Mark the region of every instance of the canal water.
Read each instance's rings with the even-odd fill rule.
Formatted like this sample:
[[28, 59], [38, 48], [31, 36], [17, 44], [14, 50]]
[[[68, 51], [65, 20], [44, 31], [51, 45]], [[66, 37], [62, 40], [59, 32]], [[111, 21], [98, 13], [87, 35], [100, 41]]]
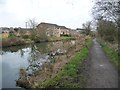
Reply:
[[73, 45], [75, 45], [75, 41], [71, 40], [73, 41], [55, 42], [43, 43], [35, 44], [24, 46], [16, 46], [7, 48], [3, 48], [0, 52], [0, 56], [2, 57], [2, 60], [0, 60], [0, 64], [2, 64], [2, 88], [20, 88], [20, 87], [16, 85], [16, 80], [18, 80], [20, 76], [20, 70], [22, 69], [26, 70], [26, 71], [29, 76], [33, 74], [38, 70], [42, 69], [42, 65], [43, 67], [44, 63], [48, 63], [52, 61], [55, 55], [63, 54], [67, 52], [67, 48]]

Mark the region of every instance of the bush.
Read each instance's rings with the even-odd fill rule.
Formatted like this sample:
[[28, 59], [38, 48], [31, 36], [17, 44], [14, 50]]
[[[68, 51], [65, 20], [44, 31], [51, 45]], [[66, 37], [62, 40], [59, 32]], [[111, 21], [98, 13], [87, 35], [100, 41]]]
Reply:
[[21, 45], [25, 44], [25, 41], [21, 39], [17, 38], [9, 38], [2, 41], [2, 47], [6, 47], [13, 46]]
[[24, 39], [28, 39], [29, 37], [29, 35], [23, 35], [22, 38]]

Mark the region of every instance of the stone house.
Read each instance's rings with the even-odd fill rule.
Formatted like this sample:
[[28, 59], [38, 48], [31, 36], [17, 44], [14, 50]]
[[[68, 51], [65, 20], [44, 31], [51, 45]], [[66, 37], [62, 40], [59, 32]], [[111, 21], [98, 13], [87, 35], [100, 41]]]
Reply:
[[64, 26], [59, 26], [60, 28], [60, 35], [70, 35], [70, 29], [69, 29]]
[[70, 35], [72, 36], [79, 37], [80, 36], [80, 32], [79, 32], [76, 30], [72, 30], [74, 29], [70, 30]]
[[69, 34], [69, 29], [64, 26], [60, 26], [56, 24], [46, 23], [43, 22], [41, 23], [37, 26], [37, 29], [43, 31], [41, 30], [45, 30], [47, 36], [54, 36], [59, 37], [64, 34], [68, 34], [69, 36], [70, 32]]
[[55, 33], [56, 35], [55, 30], [57, 29], [57, 25], [56, 24], [46, 23], [43, 22], [41, 23], [37, 26], [37, 30], [44, 31], [45, 32], [47, 36], [54, 36]]

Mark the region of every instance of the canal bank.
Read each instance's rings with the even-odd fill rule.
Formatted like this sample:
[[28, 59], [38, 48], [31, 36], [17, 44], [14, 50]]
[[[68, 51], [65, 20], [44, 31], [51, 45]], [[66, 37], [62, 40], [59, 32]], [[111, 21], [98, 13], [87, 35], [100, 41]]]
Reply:
[[[2, 76], [3, 82], [2, 80], [3, 86], [2, 84], [3, 88], [20, 88], [21, 86], [16, 82], [25, 76], [25, 78], [24, 79], [25, 81], [29, 81], [27, 85], [28, 88], [30, 88], [29, 85], [30, 83], [30, 86], [34, 87], [38, 86], [40, 82], [44, 82], [55, 76], [62, 68], [63, 67], [69, 62], [70, 58], [72, 58], [75, 53], [79, 52], [82, 47], [85, 46], [85, 38], [80, 38], [82, 39], [74, 40], [66, 40], [55, 42], [48, 42], [32, 44], [31, 45], [14, 47], [6, 48], [3, 49], [1, 54], [2, 58], [2, 67], [3, 73], [2, 71]], [[10, 84], [6, 84], [9, 83], [10, 80]], [[26, 78], [27, 76], [27, 79], [25, 79]], [[17, 83], [17, 87], [16, 85]], [[24, 85], [26, 85], [25, 83]]]
[[55, 76], [50, 79], [45, 81], [45, 82], [40, 83], [36, 86], [33, 86], [33, 88], [84, 88], [86, 80], [86, 78], [81, 74], [82, 64], [83, 62], [84, 64], [84, 60], [86, 60], [88, 56], [89, 52], [90, 47], [91, 49], [92, 44], [92, 40], [89, 38], [84, 44], [84, 46], [80, 49], [81, 50], [77, 52], [70, 58], [68, 59], [70, 59], [68, 63], [62, 67], [62, 68]]
[[38, 43], [49, 42], [53, 42], [67, 40], [74, 40], [78, 38], [74, 37], [51, 37], [46, 40], [42, 40], [36, 41], [30, 39], [26, 39], [15, 37], [8, 37], [10, 38], [2, 39], [1, 38], [1, 42], [0, 47], [4, 48], [9, 47], [16, 46], [20, 46], [34, 43]]
[[[81, 66], [83, 62], [87, 57], [89, 52], [89, 49], [91, 45], [91, 39], [89, 38], [90, 39], [85, 39], [87, 40], [82, 43], [82, 46], [78, 45], [78, 47], [77, 47], [75, 51], [75, 49], [71, 50], [71, 52], [66, 55], [68, 55], [66, 59], [66, 56], [59, 61], [59, 60], [54, 63], [55, 64], [50, 64], [46, 67], [45, 67], [43, 71], [38, 72], [37, 75], [32, 77], [30, 81], [30, 79], [26, 82], [24, 82], [24, 85], [26, 84], [25, 88], [56, 88], [60, 87], [69, 88], [83, 88], [84, 86], [85, 81], [85, 77], [80, 74], [80, 70], [82, 66]], [[23, 85], [23, 83], [20, 82], [19, 84]], [[34, 82], [35, 83], [30, 83], [30, 82]], [[73, 48], [75, 48], [74, 46]], [[79, 47], [81, 48], [78, 48]], [[40, 78], [41, 77], [43, 78]]]

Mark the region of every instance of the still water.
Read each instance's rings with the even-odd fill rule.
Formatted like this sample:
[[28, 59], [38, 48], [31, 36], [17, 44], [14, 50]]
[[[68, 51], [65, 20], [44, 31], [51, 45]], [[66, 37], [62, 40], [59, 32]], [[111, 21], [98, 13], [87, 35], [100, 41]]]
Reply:
[[36, 44], [24, 46], [14, 47], [6, 48], [2, 49], [2, 50], [0, 55], [2, 56], [2, 60], [0, 60], [0, 65], [2, 62], [2, 88], [20, 88], [20, 87], [16, 85], [16, 79], [17, 81], [20, 75], [20, 69], [25, 69], [28, 75], [32, 75], [34, 73], [38, 70], [42, 69], [42, 65], [44, 65], [44, 63], [48, 63], [52, 61], [50, 60], [53, 60], [54, 56], [59, 54], [60, 53], [64, 53], [66, 52], [68, 47], [71, 45], [75, 45], [75, 42], [73, 41], [66, 41], [68, 42], [64, 41], [66, 42], [58, 42], [42, 43]]

